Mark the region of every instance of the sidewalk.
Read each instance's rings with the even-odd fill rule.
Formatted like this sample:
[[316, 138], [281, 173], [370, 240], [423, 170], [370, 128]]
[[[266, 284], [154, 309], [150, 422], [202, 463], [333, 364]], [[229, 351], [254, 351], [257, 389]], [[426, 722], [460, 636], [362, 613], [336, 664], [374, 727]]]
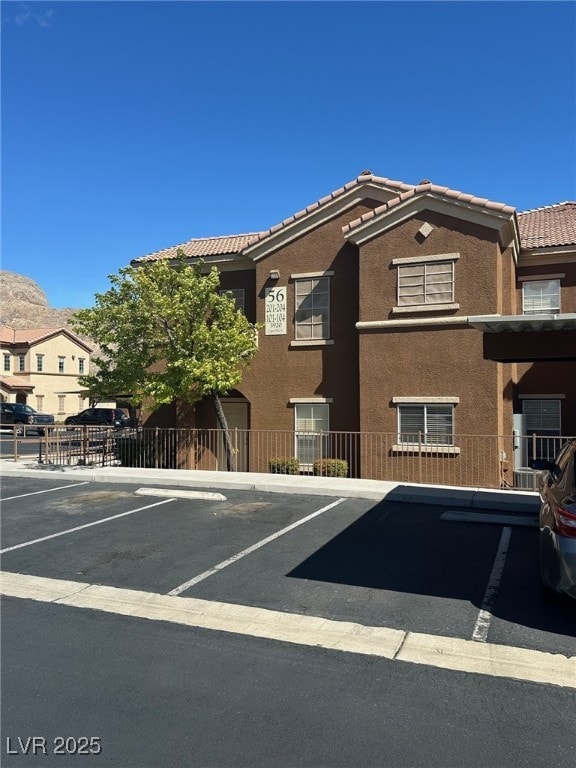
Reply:
[[237, 490], [346, 497], [427, 504], [432, 504], [463, 509], [487, 509], [536, 515], [540, 506], [538, 493], [530, 492], [414, 484], [384, 481], [306, 476], [276, 475], [264, 473], [223, 472], [211, 471], [127, 468], [123, 467], [94, 468], [87, 466], [43, 466], [28, 459], [17, 462], [9, 460], [0, 460], [0, 475], [6, 477], [57, 478], [95, 482], [118, 483], [132, 483], [142, 485], [158, 485], [198, 489]]

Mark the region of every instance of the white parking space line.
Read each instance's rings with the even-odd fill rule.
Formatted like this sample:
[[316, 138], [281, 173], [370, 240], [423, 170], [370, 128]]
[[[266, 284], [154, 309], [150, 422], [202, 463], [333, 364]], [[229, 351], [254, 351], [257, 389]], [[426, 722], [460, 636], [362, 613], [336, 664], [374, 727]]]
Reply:
[[108, 517], [89, 523], [82, 525], [53, 534], [2, 549], [0, 550], [0, 554], [4, 554], [8, 552], [27, 547], [52, 539], [66, 535], [124, 517], [174, 501], [175, 499], [170, 498], [149, 505]]
[[483, 600], [482, 607], [478, 615], [472, 635], [472, 640], [485, 643], [487, 640], [488, 633], [492, 619], [492, 606], [499, 587], [505, 563], [512, 531], [512, 527], [504, 527], [490, 577], [487, 586]]
[[169, 592], [168, 595], [173, 596], [177, 596], [191, 587], [215, 574], [249, 554], [284, 535], [310, 520], [342, 503], [346, 499], [340, 498], [334, 502], [284, 528], [268, 537], [254, 544], [208, 570], [187, 581]]
[[11, 497], [2, 498], [1, 501], [4, 502], [11, 500], [27, 497], [29, 496], [42, 494], [66, 489], [86, 485], [90, 482], [86, 481], [84, 482], [76, 483], [64, 486], [33, 492], [18, 495]]
[[186, 597], [181, 597], [32, 576], [25, 574], [2, 572], [0, 576], [0, 594], [10, 597], [31, 600], [82, 609], [177, 624], [186, 626], [350, 653], [369, 655], [389, 660], [481, 675], [519, 680], [576, 689], [576, 657], [504, 645], [479, 643], [466, 639], [418, 633], [380, 626], [370, 626], [312, 616]]

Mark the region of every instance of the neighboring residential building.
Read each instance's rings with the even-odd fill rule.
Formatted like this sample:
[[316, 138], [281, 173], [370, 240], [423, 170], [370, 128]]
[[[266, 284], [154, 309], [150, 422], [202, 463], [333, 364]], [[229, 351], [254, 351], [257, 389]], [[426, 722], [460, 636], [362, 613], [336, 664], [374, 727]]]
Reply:
[[[265, 325], [259, 335], [259, 350], [237, 391], [223, 403], [232, 426], [256, 431], [279, 430], [295, 433], [294, 452], [306, 467], [319, 455], [345, 454], [358, 476], [386, 479], [388, 457], [427, 464], [482, 463], [488, 484], [515, 485], [513, 472], [525, 467], [532, 456], [528, 441], [513, 440], [515, 434], [576, 434], [576, 202], [568, 202], [518, 214], [511, 206], [464, 194], [426, 181], [412, 185], [365, 173], [263, 233], [197, 239], [132, 261], [136, 264], [175, 257], [179, 247], [192, 262], [202, 257], [207, 268], [216, 264], [221, 271], [221, 288], [232, 292], [249, 320]], [[182, 421], [175, 408], [163, 412], [164, 424], [216, 427], [211, 409], [202, 402]], [[333, 439], [311, 437], [324, 431], [357, 433], [338, 448]], [[357, 435], [383, 432], [393, 439], [380, 445]], [[249, 450], [242, 452], [244, 469], [266, 469], [257, 466]], [[482, 436], [499, 436], [499, 440], [481, 442]]]
[[64, 328], [45, 328], [25, 330], [14, 329], [8, 326], [0, 326], [0, 353], [2, 369], [0, 376], [0, 398], [4, 401], [25, 403], [39, 411], [54, 414], [56, 423], [88, 406], [87, 393], [79, 386], [79, 377], [89, 372], [91, 348], [73, 333]]

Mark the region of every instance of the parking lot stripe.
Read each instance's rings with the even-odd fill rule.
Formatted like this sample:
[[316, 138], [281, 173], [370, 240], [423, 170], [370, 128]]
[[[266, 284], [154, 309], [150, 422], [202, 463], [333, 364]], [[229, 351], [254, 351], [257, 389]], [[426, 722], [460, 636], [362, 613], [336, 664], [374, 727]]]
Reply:
[[175, 499], [170, 498], [142, 507], [88, 523], [53, 534], [1, 549], [0, 554], [4, 554], [11, 551], [23, 548], [52, 539], [66, 535], [114, 520], [174, 501]]
[[505, 563], [512, 531], [512, 527], [504, 527], [502, 533], [501, 538], [483, 600], [482, 606], [476, 621], [472, 636], [472, 640], [485, 643], [487, 640], [488, 633], [492, 619], [492, 606], [499, 587]]
[[18, 499], [34, 495], [43, 494], [45, 493], [86, 485], [90, 482], [86, 481], [84, 482], [76, 483], [49, 489], [33, 492], [23, 494], [11, 497], [3, 498], [1, 502], [5, 502], [11, 500]]
[[312, 616], [186, 597], [181, 597], [5, 572], [0, 573], [0, 595], [151, 620], [167, 622], [193, 627], [377, 657], [467, 673], [520, 680], [576, 689], [576, 657], [510, 646], [475, 642], [467, 639], [412, 632], [386, 627], [364, 625]]
[[331, 509], [344, 501], [344, 497], [333, 502], [273, 534], [214, 566], [214, 567], [196, 576], [170, 591], [168, 595], [173, 596], [177, 596], [191, 587], [215, 574], [249, 554], [282, 536], [321, 514]]

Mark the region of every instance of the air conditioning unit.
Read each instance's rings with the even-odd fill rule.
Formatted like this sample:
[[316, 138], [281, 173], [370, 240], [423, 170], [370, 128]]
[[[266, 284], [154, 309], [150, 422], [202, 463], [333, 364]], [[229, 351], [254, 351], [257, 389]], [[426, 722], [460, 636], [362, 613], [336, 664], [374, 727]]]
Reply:
[[524, 490], [533, 491], [537, 491], [539, 487], [539, 476], [542, 472], [526, 467], [521, 467], [514, 470], [514, 488]]

